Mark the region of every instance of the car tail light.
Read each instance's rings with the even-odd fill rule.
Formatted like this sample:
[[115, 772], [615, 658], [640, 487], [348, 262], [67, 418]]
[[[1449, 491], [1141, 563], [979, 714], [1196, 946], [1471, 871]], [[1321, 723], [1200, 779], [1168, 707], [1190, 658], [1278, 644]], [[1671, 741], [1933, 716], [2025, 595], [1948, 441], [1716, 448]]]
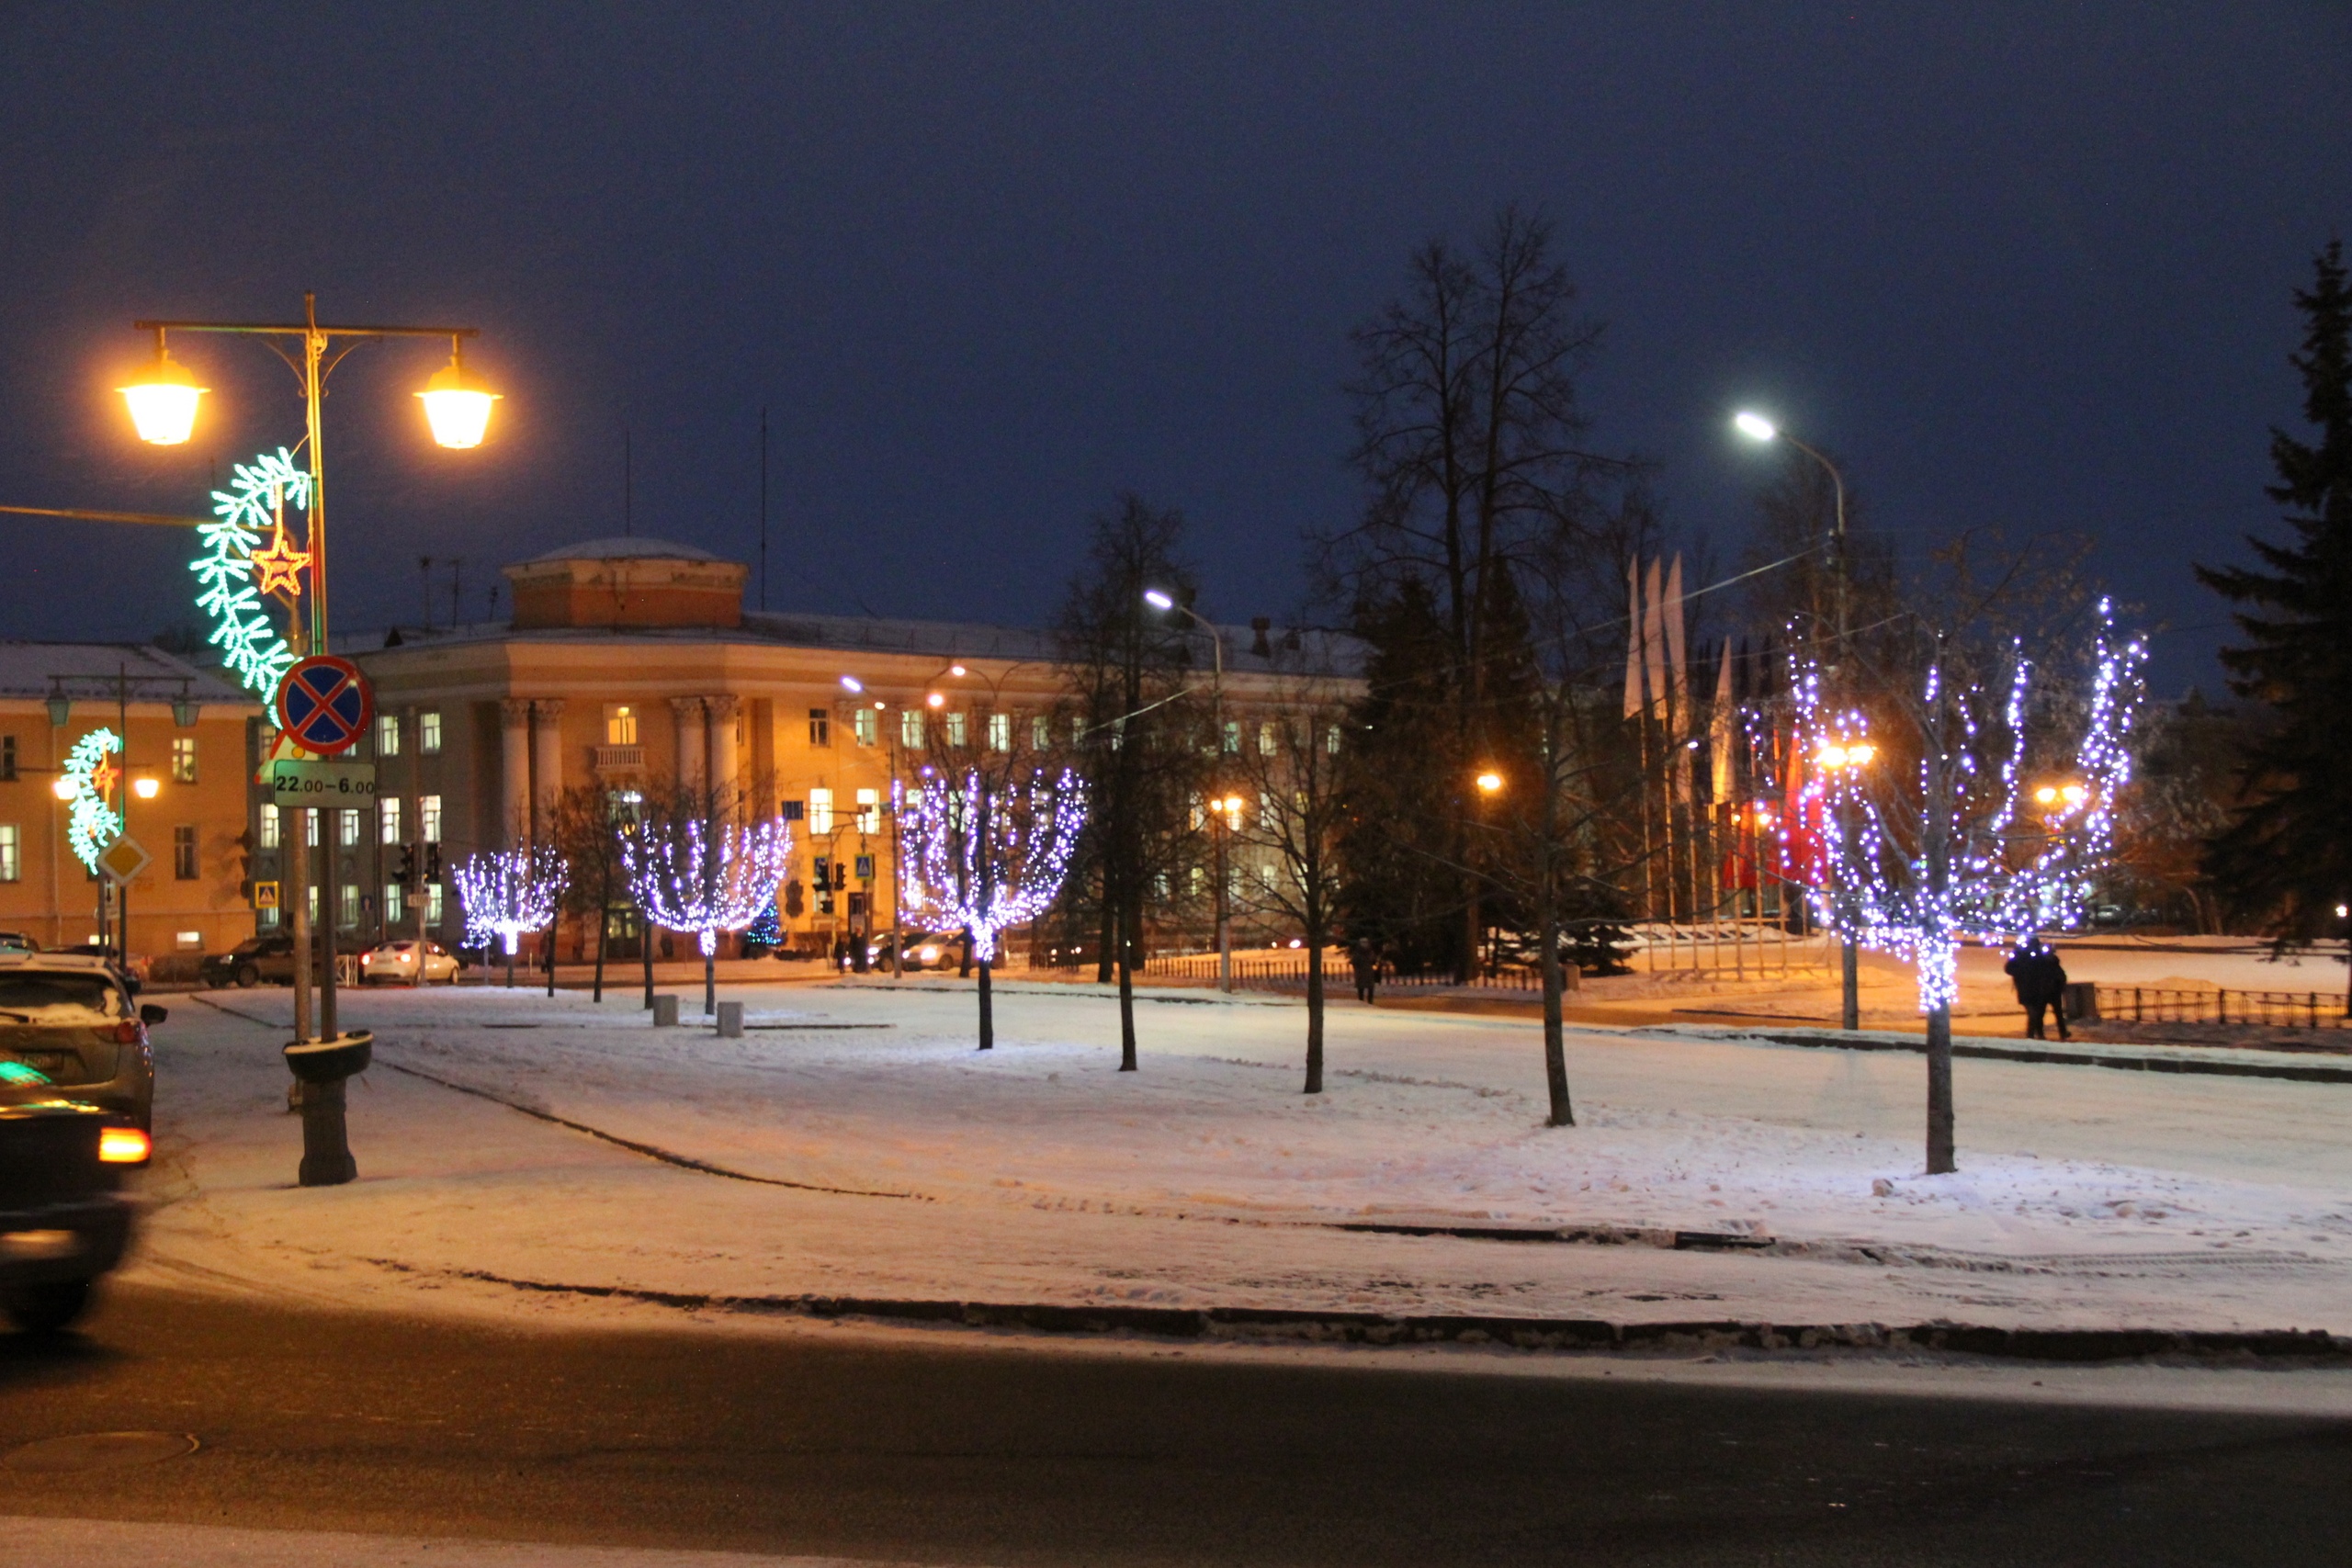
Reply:
[[134, 1044], [140, 1043], [143, 1037], [141, 1027], [136, 1021], [124, 1020], [115, 1026], [113, 1036], [115, 1043], [120, 1044]]
[[134, 1127], [108, 1127], [100, 1131], [99, 1157], [102, 1162], [113, 1164], [137, 1164], [148, 1161], [152, 1153], [152, 1144], [148, 1134]]

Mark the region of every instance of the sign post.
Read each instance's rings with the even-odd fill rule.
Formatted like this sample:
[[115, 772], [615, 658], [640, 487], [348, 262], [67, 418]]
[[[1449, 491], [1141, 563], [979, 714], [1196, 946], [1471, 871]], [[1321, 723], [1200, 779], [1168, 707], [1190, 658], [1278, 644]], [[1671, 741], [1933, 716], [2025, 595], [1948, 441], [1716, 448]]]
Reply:
[[[375, 777], [371, 762], [337, 761], [365, 736], [374, 713], [373, 693], [364, 674], [347, 659], [319, 653], [295, 661], [280, 683], [274, 704], [286, 755], [274, 754], [266, 766], [273, 797], [293, 808], [290, 852], [307, 870], [311, 812], [354, 808], [374, 795]], [[304, 1186], [346, 1183], [356, 1176], [345, 1132], [344, 1082], [369, 1064], [371, 1035], [342, 1035], [337, 1018], [335, 934], [339, 906], [335, 855], [339, 836], [321, 827], [325, 866], [320, 880], [319, 1039], [299, 1039], [286, 1053], [299, 1085], [306, 1148], [298, 1179]], [[299, 998], [311, 980], [305, 875], [295, 878], [296, 984]]]

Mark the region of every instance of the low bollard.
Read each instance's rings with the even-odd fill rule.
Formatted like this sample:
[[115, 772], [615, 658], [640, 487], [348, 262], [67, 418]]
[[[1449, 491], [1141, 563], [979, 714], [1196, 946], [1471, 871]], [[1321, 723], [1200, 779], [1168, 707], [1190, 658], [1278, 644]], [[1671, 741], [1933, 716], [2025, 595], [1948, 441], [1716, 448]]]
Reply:
[[741, 1038], [744, 1032], [744, 1004], [740, 1001], [719, 1001], [717, 1006], [717, 1034], [722, 1038]]
[[331, 1040], [288, 1043], [282, 1051], [290, 1071], [301, 1086], [299, 1106], [303, 1123], [304, 1151], [298, 1173], [298, 1184], [304, 1187], [345, 1184], [356, 1179], [356, 1166], [348, 1145], [345, 1110], [345, 1082], [368, 1067], [372, 1055], [372, 1032], [349, 1032]]
[[653, 1001], [653, 1024], [657, 1027], [673, 1027], [679, 1023], [679, 998], [674, 995], [655, 995]]

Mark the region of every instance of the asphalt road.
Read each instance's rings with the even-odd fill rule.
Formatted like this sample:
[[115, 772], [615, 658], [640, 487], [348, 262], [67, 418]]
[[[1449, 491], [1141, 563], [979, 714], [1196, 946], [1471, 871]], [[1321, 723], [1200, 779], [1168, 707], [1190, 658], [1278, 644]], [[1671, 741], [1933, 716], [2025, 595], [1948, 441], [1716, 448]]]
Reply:
[[74, 1433], [151, 1429], [196, 1433], [199, 1451], [147, 1467], [52, 1476], [0, 1472], [0, 1512], [1001, 1564], [1921, 1563], [2352, 1563], [2352, 1422], [1388, 1370], [1010, 1350], [964, 1339], [834, 1342], [710, 1332], [544, 1332], [324, 1313], [117, 1288], [84, 1334], [49, 1344], [0, 1337], [0, 1448]]

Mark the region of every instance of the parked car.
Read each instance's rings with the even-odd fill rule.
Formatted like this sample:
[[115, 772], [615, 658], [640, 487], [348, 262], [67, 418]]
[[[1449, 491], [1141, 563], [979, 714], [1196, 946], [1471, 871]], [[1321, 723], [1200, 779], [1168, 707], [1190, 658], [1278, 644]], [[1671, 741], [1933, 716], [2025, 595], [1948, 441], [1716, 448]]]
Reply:
[[72, 1323], [87, 1306], [93, 1281], [119, 1262], [130, 1237], [132, 1202], [119, 1191], [122, 1168], [145, 1160], [148, 1138], [95, 1105], [61, 1098], [56, 1089], [28, 1083], [42, 1075], [21, 1066], [0, 1061], [0, 1084], [40, 1090], [36, 1099], [0, 1107], [0, 1308], [26, 1332], [50, 1332]]
[[[904, 970], [913, 971], [939, 964], [944, 958], [950, 964], [957, 964], [959, 949], [954, 945], [956, 939], [952, 933], [932, 933], [910, 930], [903, 932], [905, 950]], [[888, 932], [869, 942], [869, 967], [876, 969], [888, 969], [893, 950], [893, 940]]]
[[0, 951], [0, 1106], [33, 1103], [61, 1095], [96, 1108], [143, 1134], [152, 1128], [153, 1058], [147, 1030], [169, 1016], [164, 1007], [135, 1004], [125, 978], [102, 960], [91, 956], [56, 953], [28, 954]]
[[[133, 981], [132, 991], [143, 986], [149, 977], [151, 960], [147, 955], [134, 954], [125, 958], [120, 950], [110, 944], [87, 942], [50, 950], [54, 954], [91, 957], [100, 959]], [[5, 946], [0, 946], [0, 952], [8, 951]]]
[[272, 931], [248, 938], [226, 953], [206, 955], [199, 964], [199, 982], [207, 986], [222, 987], [232, 984], [250, 987], [265, 981], [290, 985], [293, 977], [293, 944], [290, 933]]
[[387, 942], [359, 955], [361, 982], [395, 981], [410, 984], [456, 983], [460, 970], [459, 961], [438, 943], [411, 940]]
[[35, 953], [41, 950], [40, 942], [28, 933], [12, 931], [0, 931], [0, 949], [10, 949]]

